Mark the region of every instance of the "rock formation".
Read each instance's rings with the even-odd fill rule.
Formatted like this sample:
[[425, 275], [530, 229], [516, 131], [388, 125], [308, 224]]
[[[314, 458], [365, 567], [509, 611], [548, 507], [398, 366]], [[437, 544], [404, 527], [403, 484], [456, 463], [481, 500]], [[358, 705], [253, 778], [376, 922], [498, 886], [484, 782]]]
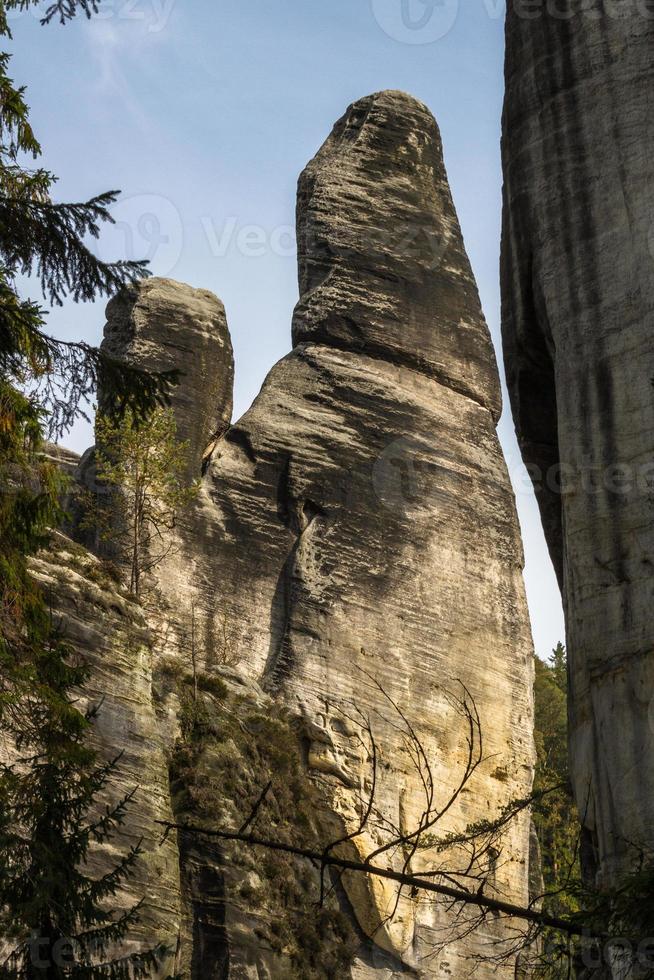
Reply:
[[654, 523], [652, 519], [653, 378], [654, 252], [651, 199], [654, 174], [654, 117], [651, 107], [654, 78], [654, 21], [643, 5], [597, 3], [571, 6], [559, 17], [541, 11], [527, 18], [512, 4], [508, 13], [503, 151], [505, 181], [502, 262], [503, 328], [507, 377], [519, 441], [535, 483], [548, 544], [563, 593], [570, 671], [570, 750], [575, 792], [585, 829], [583, 861], [588, 875], [600, 884], [611, 884], [630, 867], [638, 849], [654, 845], [654, 623], [651, 612]]
[[[179, 817], [237, 826], [268, 781], [272, 787], [257, 816], [257, 829], [325, 842], [356, 830], [375, 775], [375, 809], [363, 832], [350, 840], [346, 854], [366, 856], [398, 832], [411, 835], [425, 809], [424, 781], [433, 778], [436, 808], [446, 809], [434, 832], [440, 836], [497, 815], [507, 802], [530, 792], [533, 768], [532, 649], [522, 578], [523, 558], [512, 491], [495, 430], [502, 405], [494, 355], [448, 186], [437, 125], [425, 106], [400, 92], [382, 92], [352, 104], [300, 178], [298, 196], [300, 299], [293, 318], [293, 351], [272, 369], [250, 411], [218, 437], [205, 462], [199, 500], [178, 526], [174, 553], [159, 571], [158, 599], [148, 612], [152, 650], [152, 697], [170, 765], [171, 809]], [[194, 977], [267, 977], [514, 976], [515, 963], [479, 965], [489, 942], [509, 936], [506, 919], [492, 917], [476, 932], [439, 948], [454, 926], [444, 904], [398, 892], [394, 884], [350, 874], [333, 883], [325, 913], [301, 914], [316, 897], [316, 871], [225, 846], [210, 846], [181, 833], [179, 905], [177, 967]], [[136, 364], [187, 370], [176, 405], [181, 435], [199, 433], [194, 445], [196, 473], [221, 421], [231, 385], [229, 343], [217, 301], [174, 283], [152, 280], [109, 305], [106, 337], [112, 351]], [[528, 900], [529, 819], [524, 813], [510, 824], [492, 861], [488, 890], [520, 905]], [[483, 760], [459, 793], [455, 792], [467, 764], [470, 732], [461, 701], [478, 709], [484, 741]], [[424, 846], [410, 857], [410, 870], [459, 867], [461, 852]], [[407, 719], [431, 765], [431, 778], [416, 760], [402, 715]], [[395, 849], [382, 858], [401, 869], [408, 851]], [[376, 744], [376, 767], [364, 726], [368, 718]], [[194, 361], [197, 336], [206, 345]]]
[[[203, 483], [202, 521], [206, 552], [216, 563], [202, 569], [211, 586], [197, 603], [218, 636], [221, 620], [230, 624], [231, 655], [242, 670], [284, 701], [304, 721], [309, 765], [332, 781], [335, 804], [350, 831], [354, 822], [351, 787], [362, 779], [355, 748], [339, 721], [339, 703], [354, 700], [365, 713], [389, 715], [365, 673], [383, 681], [386, 693], [407, 710], [434, 758], [441, 792], [455, 783], [465, 749], [464, 733], [447, 697], [461, 680], [473, 694], [482, 718], [488, 754], [496, 758], [453, 809], [448, 828], [488, 814], [488, 806], [525, 794], [531, 777], [531, 644], [521, 576], [522, 554], [510, 485], [495, 433], [501, 399], [493, 353], [447, 183], [437, 126], [425, 107], [400, 93], [381, 93], [352, 105], [300, 178], [298, 196], [300, 299], [293, 318], [294, 351], [272, 370], [253, 406], [216, 446]], [[417, 966], [435, 919], [433, 909], [406, 901], [391, 924], [380, 925], [393, 897], [375, 882], [368, 897], [351, 896], [360, 924], [381, 946]], [[396, 826], [413, 826], [423, 801], [417, 774], [410, 771], [396, 733], [381, 724], [380, 750], [391, 769], [380, 772], [379, 805]], [[526, 829], [517, 823], [497, 888], [524, 895]], [[365, 834], [354, 845], [364, 854], [373, 846]], [[448, 949], [446, 959], [456, 964], [457, 950]]]
[[177, 370], [180, 374], [179, 382], [173, 390], [172, 399], [179, 439], [189, 442], [189, 458], [203, 458], [226, 429], [232, 415], [233, 355], [223, 304], [213, 293], [166, 279], [154, 278], [145, 280], [125, 289], [108, 304], [102, 349], [151, 371]]
[[[81, 652], [92, 671], [84, 696], [99, 709], [93, 732], [93, 748], [108, 761], [120, 754], [105, 794], [97, 803], [115, 805], [126, 793], [136, 793], [123, 832], [106, 846], [109, 867], [113, 867], [116, 856], [141, 842], [142, 854], [126, 887], [120, 891], [112, 907], [125, 910], [146, 897], [141, 920], [131, 931], [123, 953], [145, 951], [161, 942], [176, 952], [181, 914], [180, 868], [178, 850], [173, 840], [162, 841], [162, 829], [156, 821], [172, 819], [167, 753], [174, 737], [174, 720], [162, 713], [156, 696], [156, 677], [161, 671], [154, 657], [155, 645], [144, 611], [126, 595], [96, 557], [64, 535], [56, 533], [49, 550], [32, 561], [32, 571], [54, 601], [68, 643]], [[101, 849], [93, 854], [94, 872], [107, 873]]]

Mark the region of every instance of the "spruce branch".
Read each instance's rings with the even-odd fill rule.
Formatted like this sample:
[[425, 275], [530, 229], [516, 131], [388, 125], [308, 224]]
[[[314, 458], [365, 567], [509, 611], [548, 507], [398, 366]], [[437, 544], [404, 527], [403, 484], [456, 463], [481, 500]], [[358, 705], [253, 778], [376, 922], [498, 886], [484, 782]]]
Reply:
[[132, 283], [148, 275], [147, 262], [127, 260], [106, 263], [97, 258], [83, 241], [84, 237], [99, 238], [101, 223], [115, 223], [108, 208], [116, 202], [119, 191], [109, 191], [81, 203], [58, 203], [0, 194], [0, 255], [11, 273], [29, 275], [34, 271], [38, 277], [44, 294], [53, 304], [62, 305], [65, 296], [70, 295], [75, 302], [89, 301], [101, 296], [111, 296], [127, 283]]
[[[100, 8], [100, 0], [57, 0], [47, 8], [40, 22], [43, 26], [58, 18], [60, 24], [64, 24], [76, 16], [79, 11], [89, 20], [93, 14], [97, 14]], [[39, 4], [39, 0], [6, 0], [5, 5], [6, 9], [26, 10]]]

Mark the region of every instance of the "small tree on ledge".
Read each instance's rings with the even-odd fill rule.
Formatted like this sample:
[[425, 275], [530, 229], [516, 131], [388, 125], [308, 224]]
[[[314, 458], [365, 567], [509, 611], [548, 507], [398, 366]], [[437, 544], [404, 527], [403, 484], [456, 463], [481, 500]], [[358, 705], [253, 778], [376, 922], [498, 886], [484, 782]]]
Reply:
[[187, 484], [184, 477], [187, 469], [188, 443], [176, 440], [176, 425], [172, 409], [157, 408], [144, 420], [136, 419], [129, 410], [118, 419], [100, 414], [96, 420], [96, 472], [98, 485], [110, 491], [110, 502], [97, 507], [97, 516], [102, 538], [110, 542], [118, 557], [130, 570], [130, 593], [141, 598], [143, 576], [159, 565], [172, 549], [169, 532], [174, 528], [178, 514], [197, 494], [197, 483]]

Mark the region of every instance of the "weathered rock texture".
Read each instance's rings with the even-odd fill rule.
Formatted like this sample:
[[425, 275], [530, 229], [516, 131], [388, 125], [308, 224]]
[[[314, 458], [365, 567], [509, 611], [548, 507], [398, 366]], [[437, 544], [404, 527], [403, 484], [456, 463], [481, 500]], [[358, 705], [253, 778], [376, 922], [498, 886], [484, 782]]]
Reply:
[[653, 587], [652, 452], [654, 445], [654, 334], [654, 250], [652, 194], [654, 183], [654, 21], [644, 5], [591, 3], [570, 6], [557, 18], [542, 11], [526, 18], [511, 4], [508, 13], [503, 153], [505, 178], [502, 271], [505, 363], [517, 431], [524, 458], [532, 468], [547, 539], [563, 593], [570, 669], [570, 746], [575, 792], [586, 830], [584, 864], [600, 883], [611, 883], [630, 866], [637, 847], [654, 844], [654, 622], [651, 613]]
[[83, 709], [87, 700], [99, 708], [93, 734], [93, 747], [104, 759], [113, 760], [121, 753], [99, 806], [114, 805], [130, 792], [135, 794], [124, 829], [108, 843], [92, 852], [92, 873], [99, 875], [115, 865], [119, 857], [141, 841], [141, 855], [125, 887], [121, 887], [112, 903], [113, 910], [130, 908], [145, 897], [142, 919], [132, 930], [121, 953], [145, 951], [163, 942], [170, 950], [169, 959], [161, 964], [161, 978], [174, 970], [181, 912], [180, 868], [177, 849], [173, 841], [162, 841], [162, 829], [156, 821], [171, 819], [168, 755], [176, 723], [174, 716], [162, 714], [155, 692], [154, 676], [161, 671], [154, 658], [155, 645], [143, 610], [122, 590], [97, 558], [62, 534], [55, 533], [50, 549], [31, 561], [32, 571], [53, 601], [68, 643], [82, 654], [91, 669], [91, 678], [78, 705]]
[[[511, 797], [528, 791], [531, 777], [531, 644], [521, 575], [522, 554], [510, 485], [495, 433], [501, 399], [493, 352], [447, 184], [437, 126], [425, 107], [400, 93], [381, 93], [352, 105], [299, 180], [298, 227], [301, 297], [293, 319], [294, 351], [272, 370], [252, 408], [218, 442], [203, 480], [201, 501], [183, 540], [187, 561], [178, 559], [166, 577], [183, 609], [186, 573], [193, 556], [199, 573], [187, 588], [187, 610], [193, 601], [207, 669], [222, 658], [269, 691], [301, 721], [310, 772], [321, 774], [341, 823], [350, 831], [357, 823], [355, 787], [364, 785], [369, 766], [342, 712], [350, 700], [373, 719], [382, 757], [378, 777], [378, 806], [387, 819], [404, 829], [414, 826], [424, 804], [420, 782], [389, 719], [393, 711], [366, 675], [371, 674], [412, 719], [433, 761], [439, 796], [445, 798], [460, 774], [466, 749], [463, 726], [448, 697], [460, 681], [469, 687], [481, 714], [489, 760], [454, 806], [440, 829], [448, 830], [492, 814]], [[452, 946], [442, 958], [425, 956], [443, 914], [430, 903], [404, 898], [392, 923], [383, 921], [396, 896], [385, 884], [349, 880], [346, 885], [360, 928], [375, 941], [357, 967], [359, 977], [387, 969], [375, 957], [375, 945], [429, 977], [448, 962], [455, 975], [465, 976], [478, 938]], [[507, 837], [496, 888], [520, 901], [526, 899], [528, 831], [520, 820]], [[378, 822], [354, 844], [366, 854], [384, 834]], [[415, 871], [435, 859], [429, 852], [414, 859]]]
[[213, 293], [167, 279], [153, 278], [144, 280], [125, 289], [108, 304], [102, 349], [151, 371], [179, 371], [180, 377], [172, 395], [179, 439], [189, 442], [189, 454], [192, 459], [203, 458], [229, 425], [232, 412], [233, 356], [223, 304]]
[[[155, 643], [153, 686], [169, 736], [172, 808], [176, 815], [237, 827], [269, 778], [272, 795], [256, 817], [259, 831], [322, 842], [356, 829], [371, 783], [370, 747], [361, 739], [360, 718], [369, 717], [378, 751], [375, 809], [367, 829], [349, 844], [349, 854], [366, 855], [392, 835], [416, 828], [424, 807], [423, 782], [408, 751], [396, 705], [410, 721], [433, 767], [436, 801], [443, 807], [460, 781], [467, 755], [467, 728], [453, 700], [466, 687], [480, 714], [485, 760], [437, 825], [439, 836], [497, 814], [510, 799], [527, 795], [532, 779], [532, 649], [522, 578], [523, 559], [512, 492], [495, 431], [501, 397], [493, 352], [449, 191], [436, 122], [424, 106], [402, 93], [385, 91], [351, 105], [299, 180], [300, 299], [293, 320], [294, 350], [272, 369], [251, 409], [218, 440], [206, 465], [197, 506], [180, 522], [174, 555], [159, 572], [159, 606], [148, 613]], [[487, 942], [508, 936], [507, 921], [493, 917], [479, 931], [438, 951], [453, 922], [442, 905], [418, 896], [401, 895], [386, 882], [349, 875], [334, 891], [324, 915], [308, 911], [316, 896], [316, 872], [222, 847], [180, 839], [179, 966], [193, 977], [269, 977], [514, 976], [514, 964], [481, 965], [470, 958], [489, 953]], [[488, 889], [521, 905], [528, 901], [529, 821], [524, 814], [507, 829]], [[152, 340], [145, 353], [158, 365], [157, 325], [169, 323], [164, 303], [150, 322], [146, 305], [132, 298], [110, 305], [108, 331], [115, 353], [142, 364], [141, 348], [121, 339], [138, 310], [140, 335]], [[180, 400], [180, 430], [216, 432], [215, 397], [206, 402]], [[409, 868], [451, 867], [462, 855], [428, 848], [417, 851]], [[178, 311], [186, 287], [148, 282], [147, 296], [167, 295]], [[227, 391], [230, 362], [218, 359], [213, 369], [218, 390]], [[195, 444], [195, 472], [200, 472], [206, 435]], [[383, 859], [400, 868], [405, 854], [393, 851]], [[183, 349], [194, 347], [181, 330], [175, 342]], [[190, 369], [188, 391], [199, 390]]]

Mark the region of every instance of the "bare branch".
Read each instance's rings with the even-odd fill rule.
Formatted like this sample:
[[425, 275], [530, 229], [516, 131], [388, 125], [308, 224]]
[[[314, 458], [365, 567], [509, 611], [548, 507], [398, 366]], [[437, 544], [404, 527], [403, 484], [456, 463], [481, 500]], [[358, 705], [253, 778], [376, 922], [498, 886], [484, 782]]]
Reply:
[[241, 827], [239, 832], [244, 833], [247, 828], [251, 825], [256, 818], [257, 814], [265, 799], [272, 785], [272, 780], [269, 780], [267, 784], [262, 791], [254, 804], [250, 813]]
[[[531, 908], [519, 906], [478, 893], [470, 892], [426, 880], [415, 875], [410, 875], [361, 861], [350, 860], [328, 853], [323, 862], [331, 867], [378, 876], [419, 890], [438, 894], [459, 902], [507, 916], [549, 927], [571, 935], [584, 935], [584, 928], [571, 920], [555, 917]], [[313, 862], [322, 862], [324, 852], [298, 847], [282, 842], [233, 831], [214, 830], [189, 824], [164, 821], [155, 821], [169, 833], [173, 830], [256, 846], [301, 857]]]

